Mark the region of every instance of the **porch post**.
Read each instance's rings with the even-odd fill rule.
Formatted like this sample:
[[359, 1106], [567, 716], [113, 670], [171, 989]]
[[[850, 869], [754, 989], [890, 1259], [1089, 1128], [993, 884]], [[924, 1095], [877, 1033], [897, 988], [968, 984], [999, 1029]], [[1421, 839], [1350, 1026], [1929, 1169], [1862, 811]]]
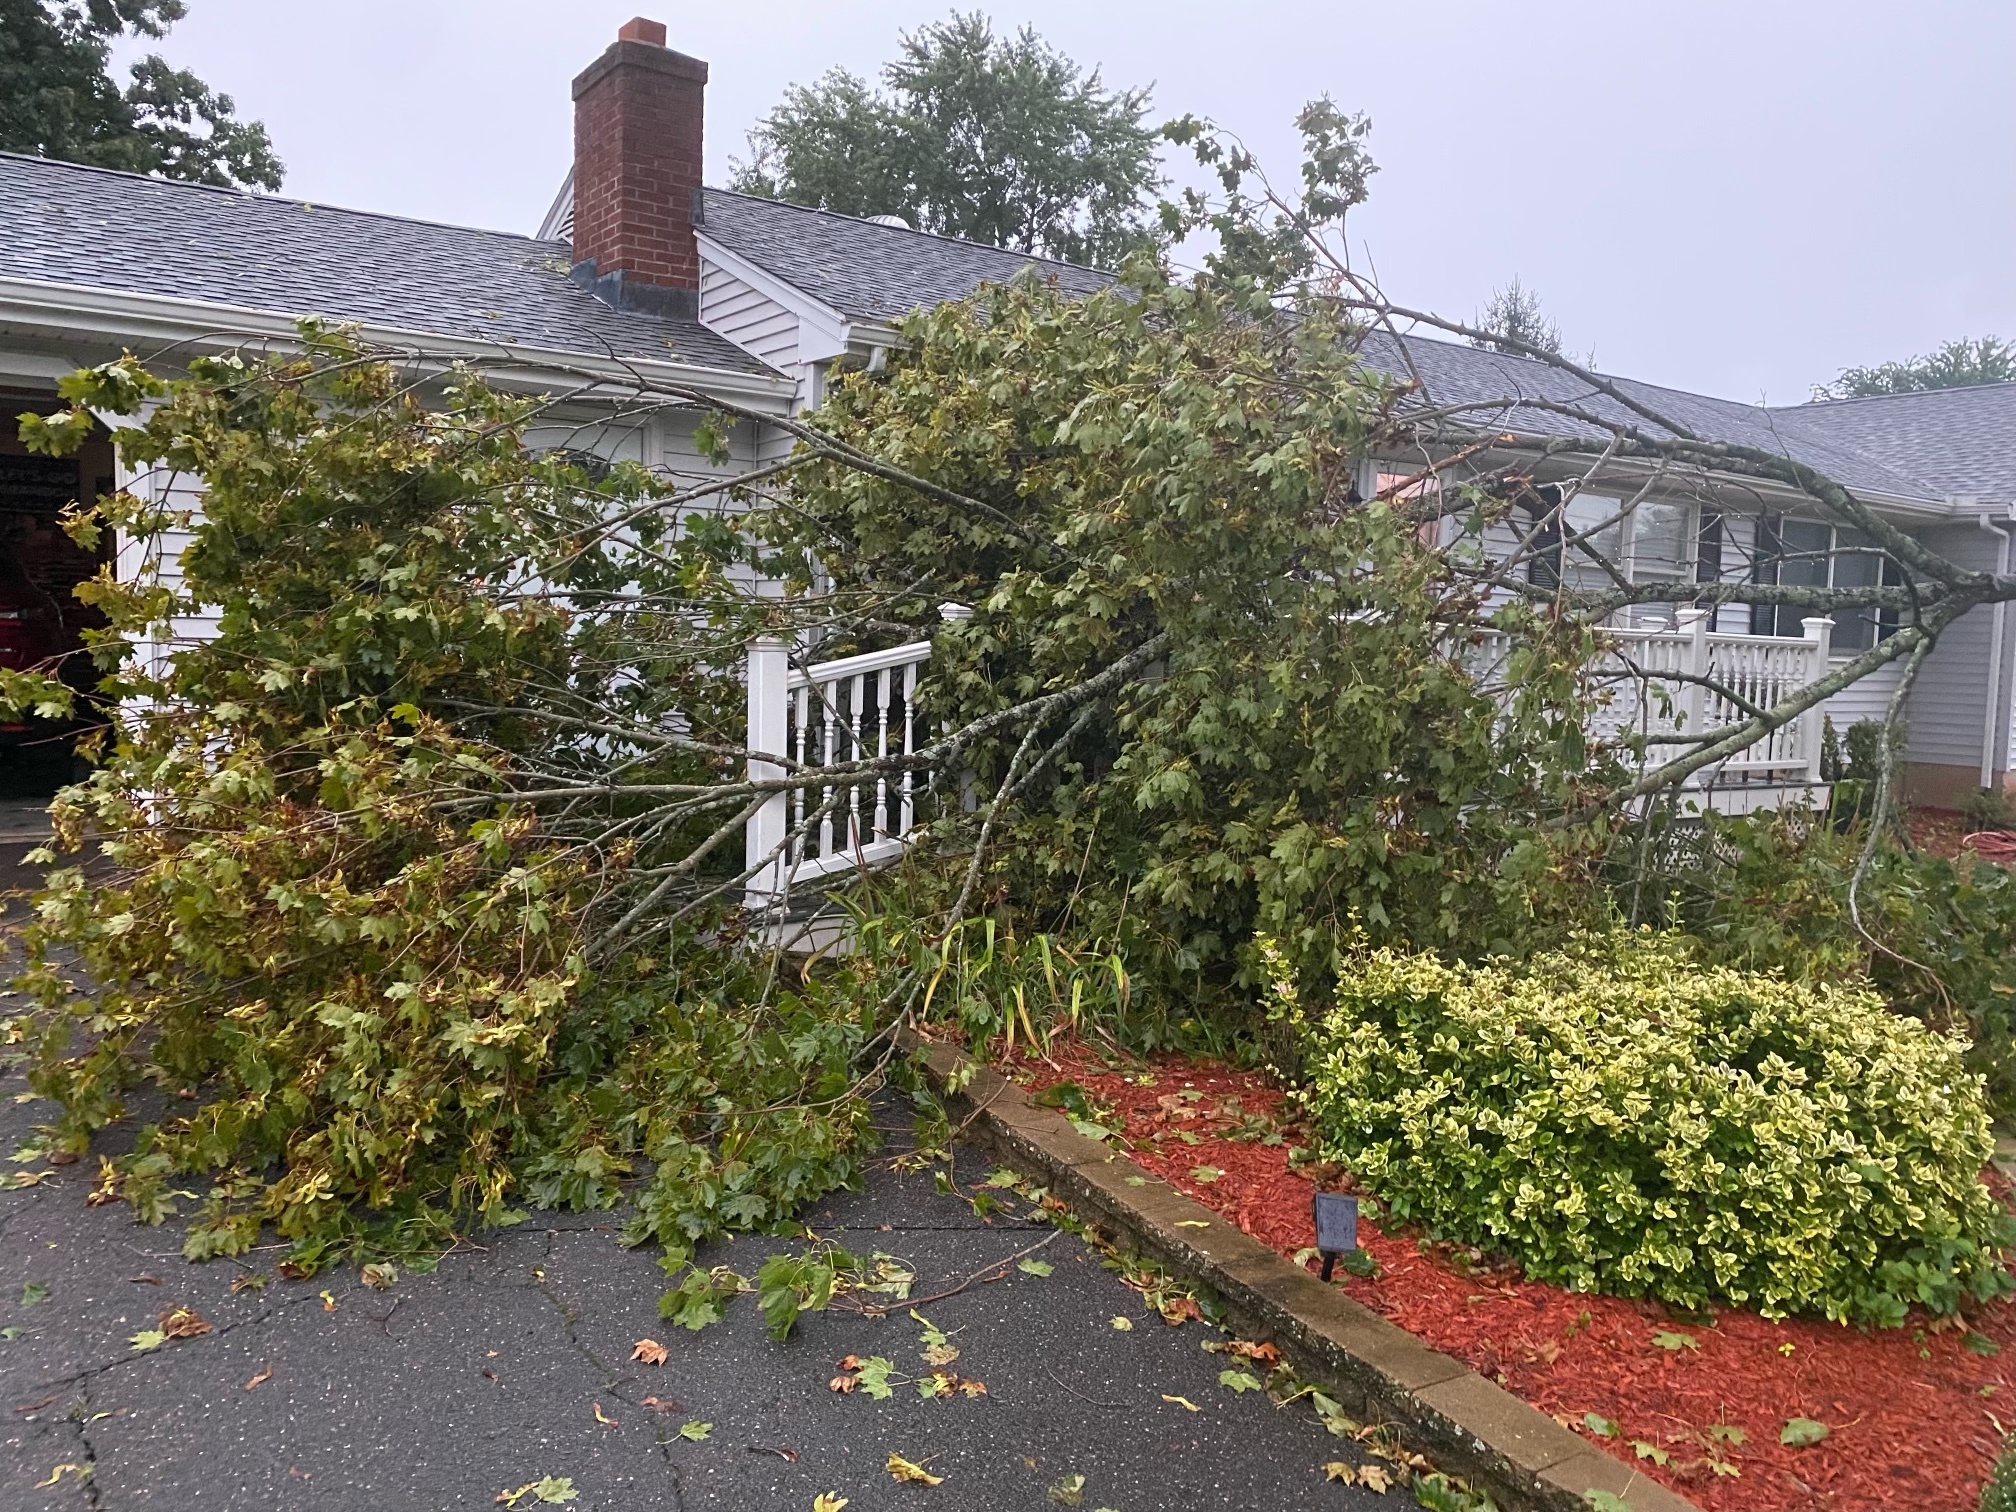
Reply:
[[[1688, 638], [1684, 651], [1684, 670], [1693, 679], [1706, 679], [1710, 669], [1708, 630], [1710, 611], [1696, 607], [1686, 607], [1675, 612], [1676, 631]], [[1684, 684], [1682, 703], [1684, 733], [1690, 737], [1700, 735], [1704, 721], [1707, 690], [1704, 682], [1697, 680]]]
[[[1808, 686], [1826, 676], [1829, 670], [1833, 621], [1831, 617], [1818, 616], [1802, 619], [1802, 625], [1809, 645]], [[1823, 700], [1802, 714], [1802, 739], [1808, 764], [1808, 782], [1816, 784], [1822, 780], [1822, 755], [1825, 713]]]
[[[788, 740], [789, 656], [785, 640], [764, 635], [749, 642], [747, 674], [747, 719], [748, 779], [755, 782], [784, 778], [786, 769], [776, 763], [759, 759], [754, 753], [784, 755]], [[745, 867], [754, 871], [746, 885], [745, 906], [755, 911], [770, 907], [781, 894], [791, 859], [782, 850], [788, 829], [788, 796], [781, 791], [770, 794], [745, 826]]]

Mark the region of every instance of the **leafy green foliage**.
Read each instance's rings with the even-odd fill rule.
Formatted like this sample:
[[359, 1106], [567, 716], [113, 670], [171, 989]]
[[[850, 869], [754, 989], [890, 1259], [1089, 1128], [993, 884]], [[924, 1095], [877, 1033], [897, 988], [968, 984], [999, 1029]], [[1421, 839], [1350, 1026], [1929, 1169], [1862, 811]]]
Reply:
[[157, 38], [186, 13], [182, 0], [0, 0], [0, 149], [221, 186], [280, 188], [282, 170], [262, 125], [237, 121], [233, 101], [153, 53], [134, 63], [124, 89], [110, 76], [112, 46], [127, 36]]
[[[1354, 959], [1328, 1007], [1306, 1028], [1307, 1109], [1326, 1157], [1345, 1162], [1397, 1217], [1438, 1236], [1507, 1253], [1540, 1280], [1700, 1308], [1711, 1301], [1895, 1326], [1914, 1305], [1942, 1314], [2011, 1289], [2002, 1260], [2016, 1227], [1979, 1178], [1994, 1146], [1979, 1082], [1961, 1067], [1961, 1046], [1887, 1010], [1872, 993], [1698, 965], [1678, 940], [1644, 933], [1593, 938], [1520, 964], [1450, 965], [1431, 957], [1374, 949]], [[1284, 1014], [1293, 1017], [1294, 984], [1278, 965], [1274, 987]]]
[[1559, 328], [1545, 314], [1538, 297], [1515, 276], [1505, 288], [1495, 289], [1485, 311], [1472, 323], [1489, 335], [1471, 340], [1473, 345], [1518, 356], [1531, 356], [1531, 349], [1558, 354], [1563, 350]]
[[2016, 1447], [2006, 1443], [1983, 1489], [1977, 1512], [2016, 1512]]
[[1158, 186], [1153, 131], [1144, 124], [1149, 90], [1108, 90], [1095, 70], [1087, 74], [1026, 27], [1011, 37], [997, 37], [983, 13], [955, 14], [903, 37], [900, 56], [883, 69], [884, 92], [838, 68], [811, 86], [795, 86], [751, 134], [752, 161], [738, 167], [730, 183], [739, 190], [852, 215], [900, 214], [917, 229], [1104, 267], [1145, 242], [1142, 201]]
[[1816, 387], [1814, 398], [1823, 400], [1905, 393], [1980, 384], [2016, 381], [2016, 344], [1990, 336], [1974, 339], [1961, 338], [1949, 341], [1931, 353], [1905, 360], [1845, 369], [1832, 384]]
[[[1608, 822], [1550, 827], [1592, 782], [1578, 670], [1592, 650], [1587, 636], [1516, 605], [1495, 610], [1401, 501], [1354, 501], [1355, 456], [1384, 431], [1393, 395], [1352, 357], [1355, 328], [1314, 306], [1294, 323], [1255, 318], [1256, 282], [1176, 284], [1142, 273], [1136, 287], [1077, 299], [1023, 284], [912, 317], [889, 371], [839, 382], [815, 423], [854, 449], [896, 460], [983, 506], [937, 505], [841, 463], [808, 465], [794, 487], [796, 543], [848, 590], [891, 594], [921, 617], [945, 599], [975, 606], [975, 617], [936, 636], [928, 713], [958, 728], [1051, 692], [1064, 700], [1032, 741], [1022, 729], [977, 743], [970, 755], [977, 795], [1016, 787], [977, 880], [976, 896], [1001, 901], [1003, 934], [1056, 937], [1087, 958], [1117, 958], [1154, 975], [1143, 997], [1198, 1001], [1249, 970], [1252, 933], [1269, 929], [1316, 970], [1329, 964], [1337, 932], [1353, 917], [1378, 937], [1473, 951], [1514, 948], [1588, 906], [1588, 856]], [[1510, 637], [1503, 698], [1481, 689], [1463, 655], [1487, 628]], [[1105, 697], [1073, 704], [1069, 695], [1134, 657], [1146, 664]], [[921, 885], [922, 914], [946, 906], [965, 872], [956, 864], [940, 892]], [[1479, 531], [1502, 505], [1480, 496], [1455, 524]], [[1032, 988], [1041, 966], [1024, 948], [1015, 972]], [[1014, 995], [988, 992], [992, 1012], [1006, 1016]]]
[[1966, 1035], [1968, 1069], [1984, 1078], [1992, 1107], [2005, 1117], [2016, 1113], [2016, 873], [1968, 855], [1957, 861], [1907, 850], [1885, 838], [1859, 891], [1860, 931], [1849, 906], [1849, 891], [1863, 836], [1853, 830], [1843, 834], [1787, 816], [1760, 815], [1745, 819], [1712, 818], [1690, 843], [1674, 843], [1639, 893], [1639, 918], [1685, 930], [1700, 943], [1708, 959], [1745, 969], [1775, 970], [1809, 982], [1872, 983], [1893, 1009], [1914, 1015], [1943, 1032]]
[[862, 1270], [862, 1261], [841, 1248], [830, 1247], [808, 1250], [795, 1255], [781, 1254], [771, 1255], [759, 1270], [756, 1280], [758, 1303], [772, 1337], [781, 1341], [788, 1337], [801, 1313], [824, 1311], [832, 1298], [841, 1275]]
[[[33, 1085], [63, 1107], [57, 1139], [79, 1149], [143, 1078], [200, 1095], [145, 1129], [118, 1168], [120, 1194], [150, 1223], [174, 1211], [184, 1178], [210, 1179], [187, 1249], [193, 1257], [244, 1251], [270, 1223], [305, 1269], [361, 1247], [423, 1252], [465, 1224], [506, 1220], [509, 1201], [600, 1208], [634, 1195], [628, 1239], [661, 1241], [677, 1261], [710, 1234], [774, 1226], [804, 1201], [851, 1180], [871, 1134], [853, 1063], [875, 1026], [844, 972], [826, 987], [780, 982], [760, 958], [720, 943], [726, 905], [709, 903], [706, 836], [739, 831], [740, 798], [707, 817], [708, 785], [738, 771], [731, 750], [744, 694], [718, 651], [751, 633], [747, 605], [724, 581], [733, 542], [703, 518], [680, 530], [660, 482], [635, 465], [589, 473], [526, 440], [539, 408], [459, 374], [425, 399], [346, 337], [307, 327], [299, 360], [203, 359], [170, 385], [123, 361], [65, 380], [74, 414], [158, 408], [116, 437], [125, 462], [201, 480], [204, 514], [193, 520], [175, 492], [110, 497], [75, 528], [145, 542], [188, 528], [180, 576], [86, 585], [110, 624], [94, 641], [108, 692], [127, 707], [93, 777], [57, 802], [58, 849], [101, 846], [104, 866], [53, 871], [26, 941], [35, 1011]], [[215, 637], [160, 659], [129, 654], [162, 621], [214, 615]], [[621, 922], [688, 876], [680, 908], [638, 935]], [[64, 417], [24, 428], [29, 444], [60, 451], [83, 433]], [[525, 788], [590, 791], [564, 807], [510, 799]], [[659, 737], [673, 708], [698, 740]], [[700, 805], [667, 805], [653, 795], [684, 784]], [[644, 792], [628, 799], [599, 775], [612, 769]]]

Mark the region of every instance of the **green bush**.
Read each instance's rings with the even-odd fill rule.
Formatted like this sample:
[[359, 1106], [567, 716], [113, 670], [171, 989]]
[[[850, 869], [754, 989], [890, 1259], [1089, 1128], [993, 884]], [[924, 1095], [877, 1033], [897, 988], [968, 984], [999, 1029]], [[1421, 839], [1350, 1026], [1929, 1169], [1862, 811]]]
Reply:
[[2005, 1447], [1995, 1465], [1978, 1504], [1978, 1512], [2016, 1512], [2016, 1447]]
[[1618, 900], [1637, 920], [1683, 930], [1696, 940], [1707, 960], [1741, 969], [1766, 969], [1811, 982], [1871, 983], [1893, 1009], [1916, 1016], [1941, 1032], [1968, 1036], [1967, 1067], [1985, 1079], [1992, 1110], [2001, 1118], [2016, 1118], [2016, 871], [1968, 855], [1957, 861], [1911, 852], [1886, 839], [1859, 889], [1860, 931], [1847, 905], [1850, 882], [1864, 838], [1861, 832], [1838, 834], [1784, 815], [1762, 814], [1742, 819], [1715, 818], [1688, 838], [1669, 833], [1657, 848], [1663, 860], [1645, 880], [1624, 878]]
[[[2011, 1289], [2000, 1252], [2016, 1238], [2016, 1226], [1979, 1178], [1994, 1146], [1979, 1080], [1962, 1067], [1962, 1046], [1886, 1009], [1872, 992], [1701, 965], [1675, 937], [1643, 932], [1594, 938], [1526, 962], [1468, 966], [1381, 950], [1356, 959], [1326, 1010], [1301, 1024], [1308, 1082], [1301, 1094], [1325, 1157], [1342, 1162], [1399, 1218], [1438, 1237], [1487, 1247], [1515, 1258], [1530, 1275], [1582, 1290], [1651, 1297], [1694, 1308], [1724, 1300], [1771, 1315], [1816, 1311], [1838, 1320], [1897, 1325], [1913, 1304], [1942, 1314]], [[1282, 971], [1274, 983], [1286, 1014], [1295, 988]]]

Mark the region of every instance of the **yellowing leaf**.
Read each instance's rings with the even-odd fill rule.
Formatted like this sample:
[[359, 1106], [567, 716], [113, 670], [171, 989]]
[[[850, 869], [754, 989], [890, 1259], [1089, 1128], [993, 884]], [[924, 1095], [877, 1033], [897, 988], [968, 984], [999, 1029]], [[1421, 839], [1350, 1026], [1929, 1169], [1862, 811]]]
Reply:
[[598, 1423], [608, 1427], [616, 1427], [620, 1426], [618, 1422], [607, 1415], [601, 1407], [598, 1401], [592, 1404], [593, 1416]]
[[1074, 1473], [1052, 1484], [1047, 1491], [1047, 1497], [1053, 1503], [1061, 1506], [1076, 1507], [1082, 1504], [1086, 1480], [1083, 1474]]
[[397, 1268], [389, 1263], [374, 1263], [362, 1266], [360, 1275], [365, 1284], [375, 1290], [387, 1290], [395, 1284], [397, 1277]]
[[887, 1457], [886, 1470], [898, 1483], [910, 1483], [936, 1487], [943, 1482], [944, 1477], [933, 1475], [922, 1466], [892, 1451]]
[[1209, 1222], [1205, 1220], [1177, 1220], [1174, 1226], [1181, 1228], [1206, 1228], [1210, 1226]]
[[1779, 1436], [1780, 1443], [1787, 1446], [1804, 1447], [1819, 1443], [1829, 1435], [1830, 1429], [1823, 1423], [1806, 1417], [1794, 1417], [1785, 1424]]
[[1379, 1466], [1367, 1465], [1359, 1468], [1358, 1475], [1360, 1484], [1376, 1493], [1383, 1494], [1392, 1486], [1392, 1478], [1389, 1472]]
[[826, 1492], [815, 1497], [812, 1504], [812, 1512], [840, 1512], [850, 1504], [849, 1499], [832, 1492]]
[[654, 1366], [663, 1366], [668, 1358], [668, 1349], [659, 1342], [649, 1338], [636, 1340], [630, 1359]]
[[1117, 1331], [1131, 1331], [1134, 1326], [1130, 1318], [1120, 1315], [1116, 1315], [1111, 1318], [1110, 1323], [1111, 1328]]
[[159, 1329], [148, 1329], [139, 1332], [130, 1337], [129, 1342], [134, 1352], [148, 1352], [160, 1348], [167, 1340], [167, 1334]]
[[1327, 1481], [1333, 1481], [1348, 1485], [1356, 1485], [1356, 1472], [1354, 1467], [1345, 1462], [1334, 1461], [1327, 1463], [1322, 1467]]
[[1168, 1394], [1161, 1394], [1161, 1399], [1166, 1402], [1183, 1407], [1187, 1411], [1194, 1413], [1200, 1410], [1194, 1403], [1184, 1396]]

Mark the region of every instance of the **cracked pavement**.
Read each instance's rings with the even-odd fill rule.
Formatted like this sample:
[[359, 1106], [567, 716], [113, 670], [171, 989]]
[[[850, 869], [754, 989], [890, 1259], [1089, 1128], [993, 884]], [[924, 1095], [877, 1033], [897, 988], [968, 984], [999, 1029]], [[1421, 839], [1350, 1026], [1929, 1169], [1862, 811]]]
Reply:
[[[542, 1476], [569, 1477], [587, 1509], [806, 1509], [825, 1491], [849, 1498], [854, 1510], [1050, 1508], [1049, 1488], [1082, 1474], [1082, 1507], [1123, 1512], [1292, 1503], [1351, 1509], [1399, 1502], [1323, 1481], [1325, 1460], [1365, 1461], [1306, 1411], [1222, 1387], [1203, 1324], [1166, 1327], [1075, 1238], [1060, 1234], [1041, 1252], [1051, 1275], [1009, 1274], [919, 1309], [958, 1346], [957, 1373], [986, 1383], [985, 1397], [924, 1400], [907, 1384], [884, 1402], [828, 1389], [839, 1356], [884, 1354], [902, 1376], [923, 1374], [919, 1325], [901, 1308], [884, 1320], [836, 1311], [807, 1317], [786, 1344], [770, 1342], [751, 1297], [738, 1300], [723, 1323], [697, 1334], [668, 1328], [655, 1309], [665, 1282], [651, 1251], [620, 1248], [617, 1214], [541, 1214], [512, 1229], [477, 1236], [428, 1275], [402, 1274], [389, 1292], [367, 1289], [352, 1266], [301, 1282], [277, 1278], [278, 1248], [198, 1266], [181, 1260], [179, 1226], [136, 1227], [124, 1206], [87, 1207], [93, 1160], [0, 1195], [0, 1331], [0, 1376], [7, 1416], [0, 1442], [0, 1508], [206, 1509], [480, 1508]], [[838, 1195], [804, 1216], [855, 1252], [886, 1251], [913, 1266], [922, 1298], [1025, 1250], [1050, 1231], [1004, 1215], [982, 1223], [963, 1202], [935, 1191], [931, 1171], [900, 1173], [879, 1160], [862, 1193]], [[173, 1305], [189, 1305], [214, 1325], [211, 1333], [137, 1353], [128, 1340]], [[11, 1153], [48, 1109], [11, 1100], [23, 1082], [0, 1077], [0, 1147]], [[751, 1273], [782, 1242], [757, 1236], [709, 1248], [702, 1260]], [[946, 1478], [937, 1488], [896, 1485], [883, 1466], [892, 1450]], [[670, 1350], [663, 1367], [633, 1362], [633, 1342], [650, 1336]], [[961, 1150], [955, 1167], [963, 1183], [985, 1173], [981, 1156]], [[231, 1280], [254, 1271], [273, 1277], [263, 1289], [231, 1292]], [[714, 1425], [704, 1442], [679, 1436], [688, 1420]], [[26, 1306], [30, 1283], [49, 1294]]]

